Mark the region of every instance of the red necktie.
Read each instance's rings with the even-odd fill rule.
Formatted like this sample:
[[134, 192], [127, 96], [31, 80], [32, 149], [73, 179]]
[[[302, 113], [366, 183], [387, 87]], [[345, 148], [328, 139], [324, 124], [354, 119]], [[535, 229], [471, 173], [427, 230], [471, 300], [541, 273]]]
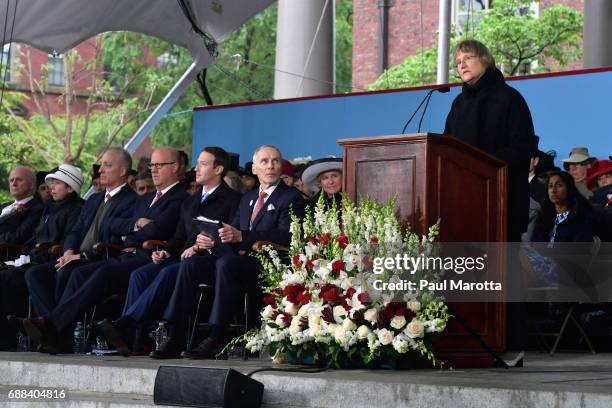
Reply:
[[250, 220], [251, 224], [255, 219], [263, 207], [265, 198], [267, 197], [267, 193], [263, 191], [259, 193], [259, 197], [256, 203], [251, 216]]
[[112, 198], [112, 197], [108, 192], [105, 196], [105, 203], [111, 200]]

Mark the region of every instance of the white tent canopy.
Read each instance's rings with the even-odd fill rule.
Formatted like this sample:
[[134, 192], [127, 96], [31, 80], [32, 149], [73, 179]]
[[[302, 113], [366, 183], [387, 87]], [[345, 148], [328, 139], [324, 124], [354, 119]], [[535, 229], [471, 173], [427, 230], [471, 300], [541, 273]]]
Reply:
[[214, 62], [202, 36], [197, 33], [181, 7], [181, 2], [188, 8], [196, 26], [215, 42], [222, 42], [233, 31], [276, 0], [0, 0], [0, 22], [3, 26], [3, 43], [16, 42], [26, 43], [49, 53], [61, 53], [98, 34], [110, 31], [129, 31], [143, 33], [186, 48], [191, 52], [194, 62], [187, 70], [149, 117], [140, 127], [124, 147], [132, 153], [173, 105], [201, 70]]
[[[97, 34], [109, 31], [130, 31], [144, 33], [187, 48], [192, 54], [195, 60], [207, 65], [212, 62], [201, 37], [195, 33], [189, 21], [183, 12], [177, 0], [0, 0], [0, 24], [6, 23], [3, 37], [5, 42], [23, 42], [50, 53], [56, 52], [60, 53]], [[218, 42], [222, 41], [235, 29], [275, 0], [185, 0], [198, 27]]]

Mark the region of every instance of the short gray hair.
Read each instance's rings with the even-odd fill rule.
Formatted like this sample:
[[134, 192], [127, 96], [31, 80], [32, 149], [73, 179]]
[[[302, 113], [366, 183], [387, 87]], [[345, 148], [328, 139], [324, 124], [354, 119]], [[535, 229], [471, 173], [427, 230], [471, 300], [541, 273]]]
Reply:
[[22, 170], [26, 171], [28, 181], [32, 183], [34, 185], [34, 189], [36, 189], [36, 177], [35, 173], [32, 168], [22, 165], [17, 165], [11, 169], [11, 172], [15, 170]]
[[459, 52], [475, 54], [474, 55], [479, 58], [483, 65], [487, 68], [495, 68], [495, 61], [493, 56], [490, 50], [482, 43], [474, 39], [467, 39], [458, 43], [456, 46], [453, 54], [455, 58]]
[[119, 154], [119, 158], [120, 162], [128, 171], [132, 169], [132, 159], [129, 153], [124, 149], [120, 147], [111, 147], [107, 149], [104, 153], [111, 151], [117, 152]]
[[256, 157], [259, 151], [260, 151], [265, 148], [271, 148], [277, 151], [281, 160], [282, 160], [282, 154], [280, 150], [275, 146], [270, 144], [265, 144], [260, 146], [254, 151], [253, 156], [253, 163], [257, 162], [256, 161]]

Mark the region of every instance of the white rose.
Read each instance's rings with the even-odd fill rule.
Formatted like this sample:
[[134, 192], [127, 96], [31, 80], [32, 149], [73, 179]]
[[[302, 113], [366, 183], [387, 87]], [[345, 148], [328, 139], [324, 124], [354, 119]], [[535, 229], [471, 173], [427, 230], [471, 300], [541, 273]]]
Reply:
[[420, 311], [421, 307], [421, 305], [419, 301], [414, 300], [412, 301], [407, 302], [407, 308], [412, 311], [416, 313], [417, 313]]
[[347, 313], [343, 306], [339, 305], [338, 305], [333, 308], [333, 314], [334, 320], [338, 323], [342, 323], [342, 321], [346, 318], [347, 314]]
[[341, 326], [337, 326], [333, 333], [335, 340], [340, 343], [344, 341], [346, 336], [346, 330]]
[[316, 315], [310, 314], [308, 317], [308, 325], [311, 326], [318, 326], [320, 325], [321, 317], [320, 315]]
[[297, 315], [298, 311], [298, 306], [293, 303], [289, 301], [287, 301], [284, 308], [286, 313], [287, 313], [293, 316]]
[[409, 337], [415, 339], [413, 338], [418, 338], [423, 336], [424, 332], [424, 323], [421, 321], [417, 319], [413, 319], [406, 327], [404, 331], [405, 334]]
[[364, 319], [369, 322], [373, 324], [377, 323], [378, 319], [378, 312], [376, 309], [372, 308], [373, 309], [368, 309], [364, 314]]
[[276, 317], [275, 322], [278, 326], [282, 328], [282, 327], [286, 327], [287, 325], [285, 322], [283, 314], [280, 314]]
[[313, 337], [314, 337], [319, 334], [321, 330], [321, 326], [317, 324], [318, 325], [310, 325], [308, 329], [308, 334]]
[[294, 316], [292, 319], [290, 326], [289, 331], [291, 334], [295, 334], [301, 331], [301, 318], [297, 316]]
[[307, 316], [309, 312], [309, 304], [304, 304], [306, 305], [301, 306], [297, 314], [298, 316], [303, 317]]
[[402, 328], [406, 325], [406, 320], [404, 316], [394, 316], [391, 320], [390, 324], [393, 328], [398, 330]]
[[346, 330], [349, 331], [352, 331], [356, 329], [357, 327], [354, 322], [350, 319], [346, 318], [342, 323], [342, 327]]
[[380, 342], [382, 345], [386, 345], [390, 344], [393, 340], [394, 336], [392, 332], [386, 329], [381, 329], [378, 333], [378, 338]]
[[273, 316], [276, 310], [270, 305], [267, 305], [264, 309], [261, 314], [262, 318], [266, 320], [270, 320]]
[[357, 335], [358, 333], [359, 338], [364, 339], [362, 338], [367, 338], [370, 333], [371, 333], [370, 329], [366, 326], [365, 325], [361, 325], [357, 330]]

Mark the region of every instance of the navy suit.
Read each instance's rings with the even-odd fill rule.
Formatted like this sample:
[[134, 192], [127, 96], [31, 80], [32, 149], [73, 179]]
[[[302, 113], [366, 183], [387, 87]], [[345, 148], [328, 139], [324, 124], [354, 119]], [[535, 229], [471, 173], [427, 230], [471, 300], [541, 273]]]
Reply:
[[[0, 218], [0, 242], [5, 242], [13, 244], [24, 244], [31, 239], [34, 234], [35, 230], [39, 223], [43, 212], [44, 206], [36, 193], [33, 198], [25, 204], [22, 209], [16, 210], [9, 215]], [[0, 206], [0, 210], [11, 204], [10, 202]], [[9, 254], [9, 256], [3, 260], [13, 259], [14, 254]]]
[[241, 302], [241, 297], [244, 292], [253, 292], [257, 290], [257, 280], [260, 267], [260, 263], [255, 257], [240, 255], [245, 250], [249, 250], [255, 241], [265, 240], [288, 246], [291, 239], [290, 229], [291, 217], [291, 209], [300, 219], [304, 214], [305, 202], [298, 190], [287, 186], [281, 180], [251, 225], [250, 220], [259, 192], [256, 188], [243, 196], [238, 210], [231, 225], [241, 230], [243, 241], [238, 246], [239, 254], [226, 255], [218, 259], [213, 266], [212, 261], [200, 268], [182, 268], [177, 279], [176, 287], [164, 314], [164, 319], [180, 326], [184, 318], [194, 310], [196, 296], [195, 289], [200, 282], [214, 285], [214, 301], [209, 322], [214, 325], [225, 326], [229, 324]]
[[[67, 332], [83, 313], [110, 294], [124, 291], [127, 286], [131, 272], [149, 261], [150, 254], [140, 248], [143, 242], [148, 239], [154, 239], [165, 240], [170, 238], [174, 232], [179, 217], [181, 204], [188, 195], [179, 183], [168, 191], [156, 202], [151, 206], [156, 193], [150, 193], [139, 198], [133, 207], [122, 217], [114, 217], [110, 222], [112, 234], [127, 234], [124, 243], [124, 248], [139, 248], [135, 253], [125, 253], [117, 257], [101, 261], [89, 263], [74, 269], [58, 304], [46, 317], [49, 323], [60, 333]], [[138, 218], [147, 218], [152, 221], [138, 231], [134, 231], [135, 222]]]
[[[26, 273], [25, 277], [35, 311], [40, 315], [46, 315], [55, 307], [65, 288], [69, 277], [74, 269], [83, 265], [84, 261], [72, 262], [57, 271], [54, 266], [57, 262], [55, 260], [30, 268]], [[98, 233], [99, 241], [117, 244], [122, 244], [121, 236], [113, 234], [110, 229], [113, 218], [125, 213], [132, 207], [139, 196], [127, 184], [107, 202], [108, 208], [100, 223]], [[104, 203], [106, 192], [94, 193], [87, 199], [80, 212], [78, 219], [66, 236], [63, 246], [64, 251], [71, 250], [79, 254], [80, 247], [94, 219], [99, 207]], [[88, 259], [95, 259], [94, 251], [88, 251]]]
[[166, 261], [159, 264], [150, 263], [135, 270], [131, 275], [123, 315], [116, 323], [119, 326], [130, 327], [145, 320], [152, 310], [164, 308], [174, 289], [177, 275], [182, 267], [199, 269], [204, 265], [210, 263], [214, 266], [215, 257], [208, 254], [195, 255], [183, 261], [177, 261], [180, 255], [185, 249], [194, 245], [199, 231], [197, 223], [192, 219], [201, 215], [208, 218], [218, 220], [227, 223], [237, 210], [241, 195], [222, 182], [205, 201], [201, 203], [201, 192], [185, 200], [181, 209], [181, 218], [173, 238], [168, 243], [165, 249], [171, 253], [172, 259]]

